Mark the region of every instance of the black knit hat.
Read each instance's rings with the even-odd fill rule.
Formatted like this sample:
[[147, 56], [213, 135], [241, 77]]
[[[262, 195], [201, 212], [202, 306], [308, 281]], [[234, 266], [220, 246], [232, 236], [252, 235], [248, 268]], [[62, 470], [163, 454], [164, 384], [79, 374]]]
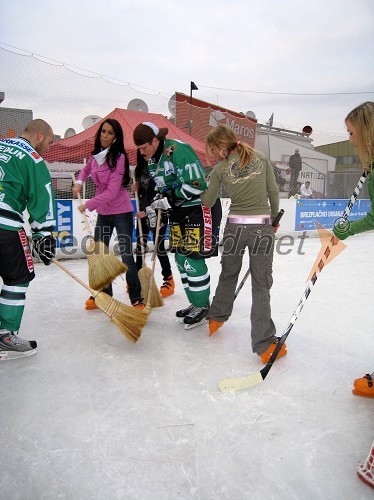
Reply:
[[140, 146], [147, 143], [152, 141], [156, 137], [161, 140], [165, 138], [168, 133], [168, 128], [159, 128], [154, 124], [150, 122], [143, 122], [136, 127], [133, 132], [133, 138], [135, 145]]

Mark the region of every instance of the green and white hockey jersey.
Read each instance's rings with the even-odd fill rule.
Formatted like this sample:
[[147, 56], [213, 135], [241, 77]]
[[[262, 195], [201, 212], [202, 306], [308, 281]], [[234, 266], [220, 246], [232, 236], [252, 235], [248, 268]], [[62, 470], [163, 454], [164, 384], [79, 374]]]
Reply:
[[182, 205], [185, 207], [201, 204], [200, 194], [207, 189], [207, 183], [204, 171], [200, 162], [196, 154], [190, 145], [177, 140], [167, 139], [164, 143], [163, 152], [157, 164], [151, 159], [148, 164], [148, 170], [155, 183], [155, 190], [160, 193], [165, 193], [169, 189], [173, 190], [177, 198], [188, 200]]
[[29, 222], [31, 227], [33, 239], [43, 237], [50, 234], [56, 225], [55, 214], [55, 203], [50, 174], [43, 159], [26, 139], [18, 138], [0, 139], [0, 228], [8, 230], [19, 231], [24, 224], [23, 213], [27, 207], [29, 215]]

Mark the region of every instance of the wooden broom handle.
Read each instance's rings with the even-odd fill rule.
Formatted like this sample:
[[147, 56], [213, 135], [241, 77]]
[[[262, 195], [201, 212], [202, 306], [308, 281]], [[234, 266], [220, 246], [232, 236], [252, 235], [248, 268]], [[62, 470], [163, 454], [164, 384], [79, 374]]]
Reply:
[[75, 275], [55, 258], [53, 258], [52, 261], [55, 264], [59, 267], [67, 274], [73, 278], [75, 280], [82, 286], [87, 290], [89, 291], [91, 295], [94, 295], [95, 293], [93, 289], [92, 289], [85, 283], [79, 278]]
[[[139, 235], [140, 237], [140, 244], [142, 259], [143, 267], [145, 263], [145, 249], [143, 246], [143, 235], [141, 219], [137, 219]], [[139, 200], [138, 193], [139, 192], [135, 191], [135, 195], [136, 209], [138, 213], [139, 211]]]
[[[91, 235], [92, 235], [90, 229], [88, 221], [88, 218], [85, 212], [81, 212], [82, 217], [84, 222], [86, 231]], [[80, 193], [77, 193], [78, 200], [80, 201], [80, 205], [82, 205], [82, 199]], [[71, 176], [74, 183], [75, 183], [75, 176], [73, 172], [71, 175]]]
[[158, 242], [160, 226], [161, 218], [161, 209], [158, 210], [155, 238], [154, 248], [151, 259], [152, 263], [151, 271], [150, 286], [149, 284], [148, 298], [146, 306], [148, 308], [150, 308], [150, 303], [152, 287], [155, 285], [154, 278], [155, 267], [156, 261], [156, 257], [158, 249]]

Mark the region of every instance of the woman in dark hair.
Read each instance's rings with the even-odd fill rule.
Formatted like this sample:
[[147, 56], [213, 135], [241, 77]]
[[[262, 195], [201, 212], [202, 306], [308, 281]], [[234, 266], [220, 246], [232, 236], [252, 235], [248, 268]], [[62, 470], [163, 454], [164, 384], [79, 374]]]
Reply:
[[[144, 304], [141, 295], [141, 287], [138, 277], [137, 270], [132, 251], [133, 212], [133, 208], [129, 194], [126, 188], [130, 179], [128, 158], [124, 146], [122, 127], [117, 120], [108, 118], [100, 126], [95, 136], [94, 148], [91, 156], [88, 160], [86, 165], [81, 171], [73, 187], [73, 193], [76, 197], [81, 191], [83, 183], [90, 174], [96, 186], [96, 195], [78, 207], [82, 213], [87, 209], [91, 211], [95, 210], [98, 213], [94, 236], [95, 241], [101, 241], [108, 247], [114, 229], [116, 229], [118, 245], [122, 260], [128, 267], [126, 278], [130, 300], [133, 306], [143, 310]], [[86, 302], [86, 309], [95, 309], [96, 306], [92, 296]], [[112, 287], [111, 285], [103, 291], [112, 296]]]

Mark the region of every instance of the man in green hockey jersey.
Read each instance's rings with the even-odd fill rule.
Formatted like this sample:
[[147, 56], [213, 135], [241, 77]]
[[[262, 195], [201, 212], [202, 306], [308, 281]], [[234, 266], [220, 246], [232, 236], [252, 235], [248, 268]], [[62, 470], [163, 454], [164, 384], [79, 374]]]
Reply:
[[189, 329], [199, 324], [203, 321], [209, 310], [210, 277], [205, 258], [218, 255], [218, 248], [219, 226], [221, 218], [221, 204], [219, 198], [212, 208], [203, 206], [200, 197], [201, 193], [208, 188], [205, 174], [197, 155], [189, 144], [177, 140], [165, 138], [168, 132], [167, 128], [159, 128], [151, 122], [140, 123], [134, 130], [133, 135], [134, 142], [142, 155], [148, 162], [148, 170], [155, 183], [155, 189], [158, 194], [150, 206], [152, 210], [165, 210], [169, 211], [170, 231], [170, 250], [175, 253], [175, 260], [190, 305], [184, 309], [177, 311], [176, 316], [185, 324], [185, 328]]
[[55, 240], [52, 234], [55, 224], [55, 203], [50, 174], [42, 157], [53, 141], [53, 132], [51, 126], [43, 120], [35, 119], [28, 124], [20, 137], [4, 139], [0, 139], [0, 275], [3, 282], [0, 294], [0, 360], [15, 359], [29, 356], [37, 353], [37, 342], [21, 339], [18, 334], [24, 310], [26, 293], [30, 281], [35, 278], [32, 256], [24, 227], [23, 211], [28, 211], [33, 243], [33, 253], [46, 265], [50, 264], [51, 260], [55, 255]]

